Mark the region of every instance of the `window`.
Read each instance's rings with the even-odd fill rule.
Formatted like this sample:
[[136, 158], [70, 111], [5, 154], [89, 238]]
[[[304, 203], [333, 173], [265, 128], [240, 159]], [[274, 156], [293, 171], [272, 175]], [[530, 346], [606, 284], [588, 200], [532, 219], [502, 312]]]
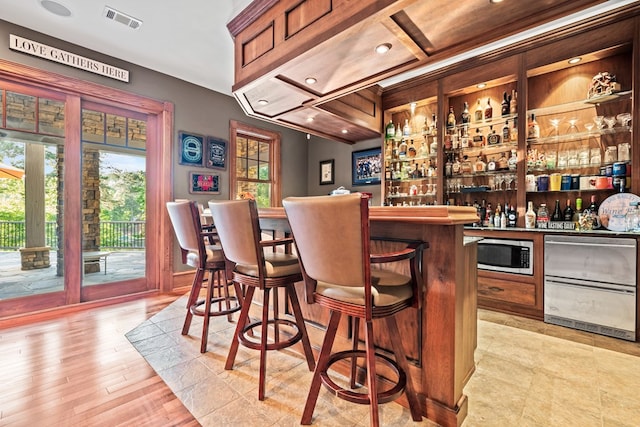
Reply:
[[249, 193], [256, 199], [258, 207], [269, 207], [280, 206], [281, 200], [280, 167], [280, 134], [278, 133], [252, 127], [235, 121], [231, 121], [230, 131], [229, 162], [230, 190], [230, 199], [236, 199], [240, 194]]

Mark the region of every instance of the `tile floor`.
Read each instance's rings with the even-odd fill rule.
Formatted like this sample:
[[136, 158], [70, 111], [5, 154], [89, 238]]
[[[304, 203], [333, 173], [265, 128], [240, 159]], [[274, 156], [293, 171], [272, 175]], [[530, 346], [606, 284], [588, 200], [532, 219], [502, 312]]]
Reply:
[[[479, 310], [478, 347], [476, 354], [476, 371], [464, 390], [469, 400], [469, 413], [462, 427], [489, 426], [574, 427], [627, 427], [640, 426], [640, 344], [599, 336], [513, 316]], [[298, 426], [311, 375], [301, 357], [293, 351], [269, 352], [267, 367], [266, 398], [263, 402], [257, 401], [258, 352], [240, 347], [233, 371], [224, 371], [224, 364], [234, 325], [223, 318], [212, 318], [207, 354], [199, 353], [200, 322], [195, 318], [189, 336], [181, 336], [180, 331], [184, 319], [186, 299], [182, 297], [162, 311], [128, 333], [127, 338], [144, 357], [203, 426]], [[314, 426], [369, 426], [368, 406], [350, 404], [332, 396], [323, 387], [313, 418]], [[435, 425], [427, 420], [417, 423], [412, 421], [408, 410], [396, 404], [381, 405], [382, 426]]]

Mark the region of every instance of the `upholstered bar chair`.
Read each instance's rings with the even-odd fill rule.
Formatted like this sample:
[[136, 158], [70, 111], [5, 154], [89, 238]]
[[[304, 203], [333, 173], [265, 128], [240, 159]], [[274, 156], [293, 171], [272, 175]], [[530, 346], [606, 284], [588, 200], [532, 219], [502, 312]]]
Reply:
[[[309, 370], [314, 370], [315, 363], [294, 283], [303, 281], [297, 256], [283, 252], [274, 252], [273, 248], [282, 245], [292, 245], [292, 238], [286, 238], [262, 240], [257, 208], [254, 200], [241, 200], [221, 202], [209, 202], [209, 206], [228, 265], [227, 271], [233, 271], [233, 281], [242, 285], [246, 289], [241, 313], [225, 365], [225, 369], [232, 370], [240, 343], [248, 348], [260, 351], [258, 399], [264, 401], [267, 351], [279, 350], [293, 345], [301, 341], [303, 351]], [[249, 313], [256, 289], [263, 291], [262, 312], [260, 320], [251, 322]], [[281, 288], [285, 290], [285, 301], [289, 303], [293, 314], [293, 319], [282, 317], [278, 311], [278, 291]], [[272, 315], [268, 314], [272, 295]]]
[[[316, 303], [330, 310], [329, 322], [313, 376], [301, 423], [310, 425], [322, 383], [335, 396], [354, 403], [370, 405], [370, 426], [380, 425], [378, 405], [395, 400], [405, 391], [413, 421], [421, 421], [421, 407], [408, 368], [408, 364], [395, 317], [397, 313], [412, 307], [419, 308], [421, 300], [419, 261], [425, 242], [411, 242], [395, 253], [370, 254], [370, 234], [368, 214], [368, 198], [356, 193], [348, 195], [286, 198], [283, 202], [298, 253], [305, 282], [307, 302]], [[349, 350], [331, 353], [340, 319], [343, 314], [353, 317], [353, 341]], [[384, 323], [376, 323], [377, 327], [386, 326], [384, 333], [389, 338], [395, 359], [375, 353], [373, 319], [384, 319]], [[339, 386], [328, 372], [331, 366], [342, 359], [351, 365], [349, 389]], [[372, 263], [389, 263], [408, 259], [410, 276], [387, 269], [372, 268]], [[357, 391], [357, 358], [365, 360], [367, 394]], [[387, 368], [392, 385], [383, 387], [376, 374], [376, 360]], [[358, 349], [360, 320], [364, 322], [365, 350]]]
[[[231, 314], [241, 309], [241, 295], [239, 287], [235, 285], [235, 295], [230, 295], [229, 288], [231, 282], [227, 280], [225, 271], [226, 265], [221, 245], [216, 244], [217, 235], [213, 226], [203, 226], [201, 222], [201, 214], [197, 203], [189, 201], [167, 202], [166, 205], [176, 237], [181, 248], [182, 262], [196, 269], [187, 304], [187, 313], [181, 335], [187, 335], [194, 315], [203, 317], [203, 326], [200, 352], [204, 353], [207, 349], [209, 324], [211, 316], [219, 316], [226, 315], [231, 321]], [[199, 297], [206, 275], [208, 272], [206, 297], [202, 300]]]

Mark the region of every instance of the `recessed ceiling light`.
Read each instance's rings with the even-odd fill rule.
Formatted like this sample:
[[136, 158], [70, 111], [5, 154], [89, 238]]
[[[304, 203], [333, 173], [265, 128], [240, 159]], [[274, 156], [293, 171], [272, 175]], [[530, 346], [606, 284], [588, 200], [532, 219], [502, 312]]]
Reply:
[[489, 0], [491, 4], [501, 3], [504, 0]]
[[310, 85], [312, 85], [316, 83], [317, 81], [317, 79], [312, 77], [307, 77], [305, 80], [306, 83]]
[[346, 129], [342, 129], [342, 131], [340, 131], [344, 134], [347, 134], [348, 132], [348, 130]]
[[486, 83], [481, 83], [477, 85], [477, 88], [481, 89], [485, 87], [486, 87]]
[[379, 54], [383, 54], [388, 52], [392, 47], [393, 46], [389, 43], [384, 43], [377, 46], [376, 45], [375, 51]]
[[269, 101], [264, 99], [261, 99], [257, 101], [258, 105], [262, 105], [263, 106], [269, 104]]
[[307, 117], [306, 121], [309, 122], [309, 123], [314, 121], [314, 118], [312, 117]]
[[581, 61], [582, 58], [580, 57], [575, 57], [568, 60], [569, 65], [570, 64], [575, 64]]
[[48, 11], [58, 16], [64, 17], [68, 17], [72, 15], [71, 11], [65, 6], [55, 1], [51, 0], [40, 0], [41, 6]]

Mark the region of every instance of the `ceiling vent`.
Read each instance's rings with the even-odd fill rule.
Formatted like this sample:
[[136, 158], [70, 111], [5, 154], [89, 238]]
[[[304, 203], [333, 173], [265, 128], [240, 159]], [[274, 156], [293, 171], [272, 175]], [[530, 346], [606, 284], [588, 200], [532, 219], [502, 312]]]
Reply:
[[106, 5], [103, 13], [106, 18], [120, 23], [125, 25], [133, 29], [138, 29], [142, 25], [142, 21], [133, 17], [118, 11]]

